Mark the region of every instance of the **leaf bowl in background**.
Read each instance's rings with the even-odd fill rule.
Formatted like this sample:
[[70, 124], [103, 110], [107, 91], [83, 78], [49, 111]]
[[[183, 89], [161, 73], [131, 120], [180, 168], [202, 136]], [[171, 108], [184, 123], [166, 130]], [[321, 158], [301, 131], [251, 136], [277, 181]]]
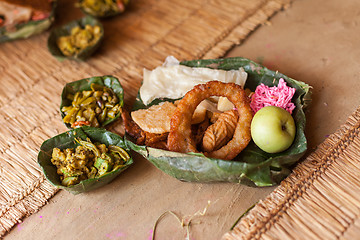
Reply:
[[[53, 56], [60, 61], [67, 59], [71, 59], [80, 61], [84, 61], [90, 57], [100, 46], [104, 36], [104, 30], [103, 26], [97, 19], [90, 16], [86, 16], [80, 19], [72, 21], [64, 25], [59, 27], [52, 30], [49, 36], [47, 44], [48, 49]], [[96, 26], [100, 26], [100, 35], [95, 43], [86, 47], [76, 54], [72, 56], [68, 56], [64, 55], [57, 45], [57, 41], [60, 37], [67, 36], [71, 35], [71, 30], [75, 27], [79, 27], [83, 28], [87, 25]]]
[[49, 16], [43, 19], [39, 20], [31, 20], [27, 22], [15, 25], [15, 29], [8, 30], [6, 26], [0, 27], [0, 43], [3, 42], [10, 41], [18, 39], [24, 39], [29, 37], [43, 32], [49, 28], [54, 21], [55, 17], [55, 11], [57, 3], [55, 0], [50, 3], [52, 9]]
[[[100, 1], [78, 0], [77, 4], [76, 5], [86, 14], [90, 15], [94, 17], [104, 18], [111, 17], [115, 16], [124, 12], [129, 2], [129, 0], [124, 0], [108, 1], [106, 0]], [[107, 4], [107, 7], [102, 7], [101, 5], [103, 4]]]

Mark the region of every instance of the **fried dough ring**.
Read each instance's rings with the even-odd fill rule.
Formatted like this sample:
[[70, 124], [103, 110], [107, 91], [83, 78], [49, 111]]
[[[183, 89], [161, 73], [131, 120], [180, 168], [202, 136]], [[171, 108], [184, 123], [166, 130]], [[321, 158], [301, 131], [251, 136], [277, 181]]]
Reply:
[[174, 114], [171, 119], [171, 125], [167, 143], [169, 151], [172, 151], [185, 153], [190, 152], [197, 152], [196, 145], [194, 140], [191, 135], [191, 118], [198, 104], [205, 99], [211, 96], [223, 96], [228, 98], [235, 106], [239, 114], [239, 118], [235, 130], [233, 138], [223, 147], [213, 152], [203, 153], [209, 157], [230, 160], [234, 158], [247, 146], [251, 139], [250, 127], [253, 114], [251, 109], [245, 92], [241, 86], [233, 83], [225, 83], [217, 81], [211, 81], [207, 83], [195, 86], [192, 90], [188, 92], [180, 102], [177, 107]]

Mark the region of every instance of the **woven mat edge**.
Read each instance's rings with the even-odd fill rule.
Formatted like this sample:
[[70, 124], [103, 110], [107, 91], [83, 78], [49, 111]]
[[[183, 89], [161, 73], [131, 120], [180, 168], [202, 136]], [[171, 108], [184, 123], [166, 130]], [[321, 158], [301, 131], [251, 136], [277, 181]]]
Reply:
[[232, 231], [224, 234], [222, 240], [248, 239], [260, 239], [262, 234], [268, 230], [274, 225], [284, 212], [292, 206], [298, 196], [301, 196], [311, 185], [315, 180], [323, 174], [333, 161], [331, 156], [339, 156], [360, 132], [360, 105], [348, 118], [346, 122], [334, 133], [328, 137], [317, 147], [315, 151], [308, 156], [303, 162], [296, 166], [292, 173], [266, 198], [255, 205], [239, 222]]
[[284, 9], [285, 10], [290, 7], [291, 3], [295, 0], [274, 0], [268, 2], [259, 9], [252, 15], [251, 15], [245, 20], [240, 24], [233, 29], [221, 40], [214, 46], [205, 53], [202, 58], [205, 59], [211, 59], [221, 57], [223, 56], [236, 45], [241, 44], [246, 38], [252, 32], [258, 27], [268, 23], [268, 20], [278, 12]]
[[58, 189], [54, 187], [44, 177], [39, 179], [32, 187], [23, 191], [13, 202], [11, 207], [1, 212], [0, 233], [0, 238], [2, 237], [9, 231], [17, 224], [23, 222], [20, 220], [36, 212], [49, 201], [49, 199], [57, 193]]

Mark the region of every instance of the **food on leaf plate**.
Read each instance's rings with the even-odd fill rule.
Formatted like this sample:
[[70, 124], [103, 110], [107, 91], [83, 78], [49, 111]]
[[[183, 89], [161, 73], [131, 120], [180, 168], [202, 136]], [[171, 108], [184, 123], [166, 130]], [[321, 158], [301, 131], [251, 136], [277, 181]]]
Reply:
[[52, 30], [48, 39], [48, 48], [51, 54], [56, 58], [61, 61], [67, 59], [71, 59], [84, 61], [88, 58], [97, 50], [100, 45], [104, 35], [104, 30], [102, 25], [99, 21], [89, 15], [81, 19], [73, 21], [58, 28]]
[[[259, 186], [268, 186], [276, 184], [288, 174], [290, 167], [300, 159], [307, 149], [307, 142], [304, 134], [305, 120], [304, 110], [311, 100], [311, 87], [304, 83], [297, 81], [277, 72], [272, 71], [247, 59], [238, 57], [234, 58], [206, 60], [198, 60], [179, 62], [172, 57], [168, 57], [163, 65], [158, 67], [151, 71], [144, 69], [144, 79], [131, 115], [124, 110], [122, 114], [127, 135], [133, 142], [127, 142], [130, 147], [141, 154], [157, 167], [166, 173], [180, 180], [201, 182], [222, 181], [237, 182]], [[259, 129], [258, 125], [250, 126], [255, 112], [269, 104], [292, 112], [290, 116], [295, 122], [296, 131], [290, 145], [280, 150], [276, 153], [263, 150], [255, 144], [251, 137], [251, 127]], [[269, 142], [279, 142], [270, 134]], [[275, 128], [274, 124], [269, 128]]]
[[120, 117], [122, 111], [123, 101], [123, 89], [118, 79], [112, 76], [100, 76], [98, 77], [93, 77], [80, 80], [66, 84], [61, 95], [62, 99], [60, 109], [63, 121], [68, 128], [73, 128], [80, 127], [85, 125], [95, 127], [103, 127], [114, 121]]
[[74, 194], [85, 192], [98, 188], [110, 182], [134, 162], [128, 153], [130, 150], [126, 145], [124, 140], [116, 134], [103, 129], [86, 126], [74, 129], [56, 136], [44, 142], [41, 147], [38, 156], [38, 162], [42, 169], [47, 179], [55, 186], [66, 190]]
[[99, 39], [101, 35], [101, 29], [99, 25], [93, 26], [92, 26], [88, 24], [83, 27], [77, 26], [71, 29], [70, 35], [66, 36], [63, 36], [57, 39], [57, 44], [62, 53], [66, 56], [72, 56], [77, 54], [81, 51], [82, 51], [86, 48], [95, 44]]
[[125, 11], [125, 9], [129, 1], [130, 0], [79, 0], [77, 4], [78, 7], [84, 12], [95, 17], [109, 17], [117, 15]]
[[129, 155], [123, 148], [113, 145], [106, 146], [105, 144], [96, 143], [92, 143], [88, 137], [86, 140], [75, 138], [75, 140], [79, 145], [75, 148], [67, 148], [65, 149], [53, 148], [51, 161], [57, 168], [57, 174], [59, 174], [63, 186], [69, 186], [74, 185], [80, 182], [81, 180], [90, 179], [103, 176], [105, 174], [123, 167], [126, 162], [130, 159]]
[[20, 38], [27, 38], [32, 35], [37, 34], [46, 30], [50, 26], [54, 19], [54, 10], [56, 2], [47, 0], [34, 0], [30, 1], [20, 0], [0, 0], [0, 42], [3, 42]]

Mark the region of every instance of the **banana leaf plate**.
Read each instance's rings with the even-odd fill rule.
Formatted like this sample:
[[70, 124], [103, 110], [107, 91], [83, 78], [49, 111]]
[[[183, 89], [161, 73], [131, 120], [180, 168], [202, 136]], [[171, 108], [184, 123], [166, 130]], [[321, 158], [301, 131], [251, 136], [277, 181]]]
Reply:
[[[79, 61], [84, 61], [90, 57], [100, 46], [104, 36], [104, 30], [103, 26], [97, 19], [90, 16], [86, 16], [80, 19], [72, 21], [60, 27], [53, 29], [50, 34], [48, 40], [47, 45], [50, 52], [57, 60], [62, 61], [66, 59], [71, 59]], [[67, 36], [71, 35], [71, 30], [75, 27], [79, 27], [83, 28], [87, 25], [96, 26], [100, 26], [100, 35], [97, 41], [91, 45], [88, 46], [80, 51], [76, 54], [72, 56], [65, 56], [59, 48], [57, 44], [58, 39], [63, 36]]]
[[[66, 115], [61, 110], [64, 106], [72, 106], [72, 101], [66, 96], [71, 95], [75, 95], [76, 92], [83, 91], [87, 91], [91, 90], [91, 85], [92, 83], [107, 87], [111, 89], [115, 93], [119, 100], [120, 109], [121, 107], [122, 109], [124, 102], [123, 103], [124, 95], [123, 89], [119, 81], [116, 77], [109, 75], [99, 76], [87, 78], [72, 82], [66, 84], [63, 89], [61, 96], [60, 113], [63, 120]], [[106, 120], [100, 124], [100, 127], [104, 127], [109, 124], [117, 120], [121, 114], [121, 110], [114, 118]], [[71, 126], [68, 122], [64, 124], [71, 130]]]
[[[268, 69], [250, 60], [239, 57], [234, 58], [201, 60], [184, 61], [179, 64], [191, 67], [203, 67], [226, 70], [236, 70], [242, 67], [248, 74], [248, 76], [245, 87], [253, 91], [262, 83], [268, 86], [277, 86], [280, 78], [283, 78], [289, 86], [296, 89], [295, 95], [293, 96], [292, 101], [296, 106], [292, 115], [296, 124], [296, 134], [295, 139], [291, 147], [283, 152], [274, 154], [267, 153], [258, 148], [253, 141], [232, 161], [209, 158], [200, 153], [179, 153], [143, 146], [139, 146], [131, 142], [129, 137], [126, 136], [130, 148], [139, 153], [154, 165], [165, 173], [182, 181], [195, 182], [235, 182], [255, 186], [271, 186], [277, 184], [290, 173], [291, 167], [303, 156], [307, 149], [307, 141], [304, 132], [306, 121], [304, 110], [311, 101], [311, 87], [305, 83], [293, 79], [282, 74]], [[142, 108], [146, 108], [165, 100], [161, 99], [155, 99], [152, 103], [147, 106], [144, 105], [139, 94], [134, 105], [133, 110], [137, 110]]]
[[57, 171], [56, 166], [51, 163], [52, 151], [55, 147], [60, 149], [71, 148], [75, 148], [78, 144], [75, 140], [75, 138], [79, 138], [83, 140], [90, 138], [92, 142], [98, 142], [107, 145], [115, 145], [120, 147], [129, 152], [130, 150], [126, 145], [124, 140], [118, 135], [100, 128], [96, 128], [86, 126], [74, 129], [51, 138], [47, 140], [41, 145], [37, 160], [44, 173], [46, 178], [51, 182], [51, 184], [59, 188], [67, 190], [73, 194], [77, 194], [90, 191], [106, 185], [118, 176], [122, 172], [130, 166], [133, 162], [132, 157], [120, 168], [107, 173], [100, 177], [84, 180], [77, 184], [67, 187], [63, 186]]
[[49, 16], [47, 18], [40, 20], [32, 20], [28, 22], [24, 23], [20, 23], [16, 25], [14, 29], [8, 30], [6, 26], [0, 27], [0, 43], [3, 42], [10, 41], [18, 39], [24, 39], [29, 37], [43, 32], [49, 28], [54, 21], [55, 9], [57, 4], [56, 1], [52, 1], [52, 9]]

